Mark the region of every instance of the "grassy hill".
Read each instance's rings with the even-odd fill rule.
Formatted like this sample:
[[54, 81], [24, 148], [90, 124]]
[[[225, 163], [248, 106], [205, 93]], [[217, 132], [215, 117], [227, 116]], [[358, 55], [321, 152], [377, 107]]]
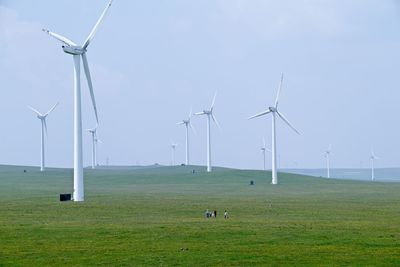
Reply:
[[[294, 265], [298, 266], [367, 265], [374, 266], [397, 265], [400, 261], [400, 183], [379, 183], [326, 179], [290, 174], [279, 174], [279, 185], [270, 185], [270, 172], [246, 171], [218, 168], [212, 173], [206, 173], [203, 167], [189, 166], [146, 168], [118, 168], [94, 170], [85, 169], [85, 203], [58, 202], [58, 194], [72, 191], [72, 169], [50, 169], [43, 173], [32, 167], [0, 166], [0, 266], [58, 266], [62, 265], [123, 266], [231, 266]], [[218, 219], [204, 219], [204, 210], [218, 210]], [[226, 208], [231, 217], [225, 221], [221, 215]], [[255, 181], [255, 186], [249, 186], [250, 179]]]

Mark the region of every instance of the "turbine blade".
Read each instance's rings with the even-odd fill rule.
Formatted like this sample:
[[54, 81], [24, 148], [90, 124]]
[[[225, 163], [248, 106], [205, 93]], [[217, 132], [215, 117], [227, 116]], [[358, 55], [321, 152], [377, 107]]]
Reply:
[[32, 107], [30, 106], [27, 107], [30, 109], [38, 115], [41, 116], [43, 116], [41, 113]]
[[266, 144], [264, 136], [263, 139], [263, 148], [266, 148]]
[[190, 118], [191, 118], [193, 114], [192, 115], [193, 112], [191, 111], [193, 111], [191, 106], [189, 114], [188, 119], [190, 122]]
[[290, 123], [285, 117], [284, 115], [277, 111], [277, 113], [282, 120], [291, 128], [298, 134], [300, 135], [300, 134]]
[[82, 56], [84, 69], [88, 84], [90, 93], [93, 106], [97, 124], [98, 122], [98, 115], [97, 110], [94, 93], [93, 90], [92, 82], [90, 73], [87, 59], [86, 54], [87, 53], [83, 53]]
[[275, 108], [277, 108], [278, 107], [280, 94], [282, 88], [283, 82], [283, 74], [282, 72], [281, 77], [278, 90], [275, 102]]
[[44, 118], [43, 121], [46, 134], [47, 136], [48, 134], [47, 127], [46, 118]]
[[113, 1], [114, 0], [110, 0], [110, 1], [106, 7], [95, 25], [84, 43], [82, 47], [85, 49], [87, 48], [97, 31], [99, 27], [100, 24], [104, 18]]
[[195, 115], [204, 115], [205, 114], [204, 110], [203, 112], [199, 112], [193, 114]]
[[217, 94], [217, 92], [215, 92], [212, 102], [211, 109], [212, 111], [214, 107]]
[[219, 129], [221, 129], [220, 125], [217, 120], [213, 113], [211, 113], [211, 116], [213, 120]]
[[176, 123], [176, 125], [181, 125], [185, 123], [183, 121], [181, 122]]
[[51, 36], [56, 39], [60, 41], [69, 46], [76, 46], [76, 44], [74, 42], [67, 38], [63, 36], [56, 33], [50, 31], [46, 29], [42, 29], [42, 31], [43, 31]]
[[270, 110], [265, 110], [267, 111], [264, 111], [248, 118], [249, 119], [251, 119], [265, 115], [271, 112]]
[[197, 134], [197, 133], [195, 129], [192, 125], [193, 124], [189, 123], [189, 126], [194, 133]]
[[58, 102], [43, 116], [47, 116], [48, 115], [58, 106], [59, 102]]

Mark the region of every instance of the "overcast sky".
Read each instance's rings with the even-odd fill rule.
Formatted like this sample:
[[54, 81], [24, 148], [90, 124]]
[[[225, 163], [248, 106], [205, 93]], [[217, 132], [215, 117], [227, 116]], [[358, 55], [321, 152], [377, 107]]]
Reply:
[[[381, 159], [375, 163], [379, 167], [400, 166], [400, 117], [400, 4], [395, 0], [352, 0], [348, 1], [300, 0], [216, 0], [188, 1], [180, 0], [138, 1], [116, 0], [87, 51], [99, 113], [99, 137], [103, 142], [99, 147], [99, 163], [104, 164], [108, 156], [110, 164], [169, 164], [171, 160], [170, 140], [177, 142], [177, 162], [184, 162], [184, 127], [175, 124], [187, 116], [191, 106], [194, 112], [209, 108], [214, 92], [218, 91], [215, 114], [221, 125], [221, 131], [212, 125], [213, 161], [215, 165], [242, 168], [262, 168], [261, 144], [263, 136], [271, 147], [271, 118], [268, 116], [248, 121], [248, 117], [265, 109], [274, 102], [281, 71], [286, 75], [281, 95], [280, 110], [302, 134], [297, 135], [281, 121], [278, 121], [277, 145], [282, 167], [310, 168], [324, 166], [323, 152], [332, 143], [332, 167], [368, 167], [371, 146]], [[40, 122], [26, 106], [30, 105], [44, 112], [59, 100], [60, 105], [48, 118], [48, 135], [46, 140], [47, 166], [73, 167], [73, 57], [64, 53], [59, 42], [41, 32], [44, 27], [68, 37], [78, 43], [83, 43], [108, 0], [85, 1], [73, 0], [63, 1], [0, 0], [0, 76], [1, 86], [0, 109], [0, 164], [40, 165]], [[206, 117], [194, 117], [192, 122], [198, 133], [191, 136], [191, 163], [206, 165]], [[96, 124], [86, 83], [82, 74], [83, 108], [83, 128], [91, 128]], [[84, 165], [90, 165], [91, 142], [89, 133], [84, 132]], [[267, 167], [271, 165], [268, 154]]]

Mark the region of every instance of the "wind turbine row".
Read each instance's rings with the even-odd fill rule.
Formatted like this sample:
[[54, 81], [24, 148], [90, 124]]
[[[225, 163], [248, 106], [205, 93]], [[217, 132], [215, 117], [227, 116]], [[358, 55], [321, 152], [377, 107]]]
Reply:
[[[193, 114], [197, 116], [206, 115], [207, 117], [207, 168], [207, 172], [211, 172], [212, 170], [211, 143], [211, 118], [217, 126], [219, 128], [220, 128], [219, 124], [214, 114], [213, 113], [215, 104], [216, 96], [217, 95], [215, 92], [212, 102], [211, 107], [200, 112]], [[186, 135], [186, 158], [185, 163], [186, 165], [190, 165], [190, 160], [189, 152], [190, 154], [189, 143], [189, 129], [190, 127], [195, 134], [196, 132], [194, 128], [191, 123], [192, 114], [192, 110], [191, 109], [189, 115], [187, 119], [177, 123], [179, 125], [185, 125]]]
[[[332, 147], [330, 144], [328, 148], [324, 153], [324, 155], [326, 159], [326, 166], [327, 174], [327, 178], [331, 178], [330, 171], [330, 156], [332, 151]], [[375, 172], [374, 163], [376, 159], [378, 159], [380, 158], [375, 155], [373, 148], [371, 148], [371, 154], [369, 158], [370, 159], [371, 167], [371, 181], [374, 181], [375, 179]]]
[[88, 47], [98, 30], [100, 25], [112, 4], [113, 0], [110, 0], [100, 17], [85, 41], [81, 46], [61, 35], [50, 31], [44, 28], [43, 31], [61, 42], [63, 51], [68, 54], [73, 56], [74, 70], [74, 182], [73, 201], [84, 201], [83, 166], [82, 139], [82, 122], [81, 99], [81, 92], [80, 73], [81, 59], [82, 57], [83, 66], [88, 85], [94, 111], [97, 124], [98, 122], [98, 117], [95, 99], [88, 61], [86, 55]]
[[[249, 118], [250, 119], [266, 115], [267, 114], [272, 113], [272, 174], [272, 184], [278, 184], [277, 169], [277, 160], [276, 137], [276, 115], [280, 118], [291, 128], [298, 134], [300, 134], [290, 123], [282, 113], [278, 111], [279, 98], [283, 83], [283, 75], [282, 73], [277, 94], [274, 106], [268, 108], [268, 109]], [[216, 94], [215, 94], [210, 108], [194, 114], [195, 115], [207, 115], [207, 172], [212, 172], [212, 164], [211, 141], [211, 118], [214, 122], [218, 128], [220, 128], [219, 124], [213, 112], [216, 98]], [[191, 111], [188, 119], [178, 123], [179, 124], [185, 124], [186, 128], [186, 164], [189, 165], [189, 138], [188, 127], [191, 126], [190, 121], [191, 115]], [[264, 171], [265, 169], [265, 151], [271, 151], [266, 148], [265, 141], [263, 139], [263, 146], [261, 149], [263, 153], [264, 163]]]

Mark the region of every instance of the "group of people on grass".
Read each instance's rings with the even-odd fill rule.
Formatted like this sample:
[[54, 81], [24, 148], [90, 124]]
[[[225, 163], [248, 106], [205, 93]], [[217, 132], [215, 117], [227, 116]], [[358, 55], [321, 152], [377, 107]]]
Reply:
[[[217, 218], [217, 212], [216, 210], [212, 211], [209, 211], [208, 208], [205, 212], [205, 218]], [[224, 213], [224, 219], [228, 219], [229, 217], [227, 210], [225, 210]]]

